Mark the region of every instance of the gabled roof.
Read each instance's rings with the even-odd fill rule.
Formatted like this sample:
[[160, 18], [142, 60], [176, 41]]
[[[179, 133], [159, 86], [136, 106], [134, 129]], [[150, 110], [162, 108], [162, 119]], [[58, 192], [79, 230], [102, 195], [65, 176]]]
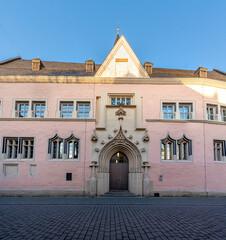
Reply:
[[[95, 75], [95, 77], [122, 77], [143, 78], [149, 78], [149, 76], [140, 62], [136, 55], [127, 41], [123, 35], [117, 40], [117, 36], [116, 39], [117, 41], [105, 60]], [[125, 71], [123, 73], [123, 70], [127, 70]]]

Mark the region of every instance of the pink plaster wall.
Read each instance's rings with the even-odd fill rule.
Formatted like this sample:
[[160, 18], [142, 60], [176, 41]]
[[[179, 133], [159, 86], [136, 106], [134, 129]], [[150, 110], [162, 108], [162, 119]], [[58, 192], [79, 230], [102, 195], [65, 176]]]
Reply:
[[[115, 92], [140, 92], [143, 98], [143, 121], [144, 125], [148, 130], [150, 138], [149, 147], [149, 155], [151, 167], [149, 170], [149, 176], [154, 182], [154, 189], [162, 190], [217, 191], [226, 191], [226, 163], [215, 163], [213, 160], [213, 139], [217, 139], [226, 140], [226, 126], [214, 124], [194, 123], [154, 122], [146, 122], [145, 119], [159, 119], [160, 115], [160, 102], [165, 100], [170, 101], [195, 101], [196, 115], [196, 119], [202, 119], [205, 114], [205, 102], [211, 101], [215, 102], [219, 102], [218, 89], [214, 89], [215, 94], [209, 97], [204, 98], [200, 92], [200, 86], [197, 87], [197, 91], [187, 86], [181, 85], [156, 85], [108, 84], [83, 84], [19, 83], [10, 84], [2, 83], [0, 89], [0, 99], [3, 99], [3, 117], [11, 118], [14, 99], [37, 99], [42, 98], [48, 100], [48, 117], [55, 119], [58, 99], [87, 99], [92, 100], [94, 111], [96, 108], [96, 96], [100, 96], [104, 92], [112, 93]], [[38, 175], [35, 179], [28, 176], [28, 170], [29, 162], [20, 162], [20, 170], [19, 177], [15, 179], [0, 178], [0, 188], [51, 189], [84, 189], [85, 180], [90, 177], [91, 144], [90, 137], [95, 126], [94, 122], [29, 121], [1, 121], [0, 130], [0, 147], [4, 136], [35, 136], [35, 154], [34, 163], [38, 163]], [[76, 137], [80, 138], [80, 162], [55, 162], [47, 161], [47, 151], [48, 139], [54, 136], [56, 132], [63, 138], [70, 136], [72, 130]], [[160, 140], [166, 137], [168, 132], [172, 138], [179, 139], [184, 134], [192, 140], [193, 148], [193, 161], [188, 163], [180, 162], [172, 162], [168, 163], [160, 161]], [[73, 180], [65, 182], [65, 176], [66, 172], [73, 172]], [[159, 183], [159, 175], [163, 174], [163, 181]]]

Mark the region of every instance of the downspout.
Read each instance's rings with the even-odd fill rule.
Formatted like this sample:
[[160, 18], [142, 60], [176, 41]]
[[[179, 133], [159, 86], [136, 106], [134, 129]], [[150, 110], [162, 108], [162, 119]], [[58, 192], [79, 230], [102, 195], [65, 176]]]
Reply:
[[[206, 157], [206, 133], [205, 135], [206, 130], [206, 126], [205, 122], [204, 120], [203, 124], [203, 143], [204, 147], [203, 145], [204, 155], [204, 185], [206, 197], [208, 197], [207, 186], [207, 174]], [[203, 113], [203, 121], [204, 119], [205, 120], [206, 112], [205, 104], [204, 99], [204, 90], [205, 82], [205, 78], [203, 78], [202, 91], [202, 97]]]

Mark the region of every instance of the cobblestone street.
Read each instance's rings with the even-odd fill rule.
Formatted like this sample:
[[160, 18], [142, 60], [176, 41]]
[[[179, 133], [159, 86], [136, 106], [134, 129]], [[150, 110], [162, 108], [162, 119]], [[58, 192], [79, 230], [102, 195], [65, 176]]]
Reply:
[[94, 198], [82, 197], [74, 198], [70, 197], [52, 198], [37, 197], [25, 198], [5, 198], [0, 198], [0, 239], [33, 239], [37, 240], [46, 239], [62, 240], [77, 239], [142, 239], [226, 239], [226, 198], [138, 198], [134, 197], [130, 198], [112, 198], [100, 197]]

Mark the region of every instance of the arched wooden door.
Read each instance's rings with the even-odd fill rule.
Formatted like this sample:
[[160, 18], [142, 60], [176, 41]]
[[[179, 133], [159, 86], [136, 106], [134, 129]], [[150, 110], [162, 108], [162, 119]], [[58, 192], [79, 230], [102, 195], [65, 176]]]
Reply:
[[111, 159], [110, 162], [110, 190], [128, 190], [128, 160], [125, 154], [119, 152], [115, 154], [114, 154]]

